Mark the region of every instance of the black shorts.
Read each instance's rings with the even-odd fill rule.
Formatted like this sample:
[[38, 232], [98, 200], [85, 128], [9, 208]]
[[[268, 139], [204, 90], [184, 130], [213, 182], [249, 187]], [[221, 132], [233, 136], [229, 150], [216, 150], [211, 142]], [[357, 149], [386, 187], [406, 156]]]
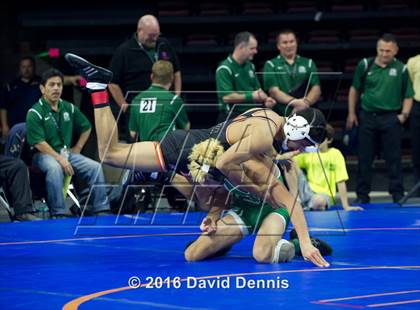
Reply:
[[188, 157], [194, 145], [206, 140], [210, 137], [208, 129], [197, 129], [195, 130], [176, 130], [169, 133], [160, 141], [160, 146], [167, 170], [179, 172], [188, 173]]

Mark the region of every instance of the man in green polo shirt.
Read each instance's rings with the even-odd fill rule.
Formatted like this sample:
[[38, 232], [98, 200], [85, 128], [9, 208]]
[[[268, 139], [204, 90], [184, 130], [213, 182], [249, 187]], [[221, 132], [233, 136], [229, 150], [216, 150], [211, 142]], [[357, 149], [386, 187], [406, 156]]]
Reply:
[[[414, 184], [420, 184], [420, 120], [420, 54], [417, 55], [408, 59], [407, 64], [407, 68], [411, 79], [413, 84], [414, 93], [415, 93], [414, 97], [413, 104], [410, 114], [409, 122], [411, 140], [412, 160], [413, 164], [413, 168]], [[420, 188], [418, 188], [417, 193], [413, 193], [420, 197]]]
[[[43, 74], [40, 87], [42, 95], [41, 99], [28, 111], [26, 122], [27, 128], [27, 141], [38, 151], [33, 158], [33, 163], [41, 169], [46, 175], [47, 201], [52, 217], [61, 218], [65, 216], [65, 205], [63, 191], [64, 176], [71, 176], [76, 173], [92, 187], [93, 211], [100, 215], [109, 213], [110, 207], [105, 188], [101, 186], [96, 186], [104, 183], [104, 176], [100, 164], [80, 154], [81, 150], [85, 144], [91, 132], [91, 124], [78, 108], [69, 102], [61, 99], [63, 88], [63, 76], [61, 72], [55, 69], [50, 69]], [[77, 142], [72, 146], [73, 134], [79, 135]]]
[[[369, 193], [371, 189], [372, 165], [376, 152], [377, 141], [381, 143], [384, 156], [388, 168], [390, 181], [389, 190], [394, 202], [398, 202], [404, 195], [401, 165], [401, 143], [402, 125], [408, 118], [412, 105], [413, 90], [406, 66], [395, 57], [398, 52], [398, 45], [395, 37], [390, 34], [384, 34], [377, 42], [377, 54], [375, 58], [364, 58], [357, 65], [352, 84], [349, 91], [348, 112], [346, 127], [350, 129], [354, 126], [359, 126], [359, 131], [357, 197], [357, 203], [369, 203]], [[360, 94], [360, 111], [358, 117], [356, 113], [356, 105]]]
[[160, 60], [153, 64], [151, 76], [152, 84], [147, 90], [142, 92], [133, 99], [131, 107], [129, 123], [130, 135], [134, 138], [139, 138], [139, 141], [160, 141], [169, 131], [177, 129], [190, 129], [190, 124], [182, 100], [179, 96], [169, 91], [174, 79], [174, 72], [172, 64], [168, 61]]
[[297, 54], [298, 45], [295, 33], [292, 30], [287, 29], [280, 31], [277, 37], [277, 48], [280, 54], [276, 57], [266, 62], [264, 66], [264, 88], [270, 96], [274, 98], [277, 103], [273, 108], [274, 111], [281, 115], [289, 114], [293, 111], [301, 110], [310, 106], [317, 102], [321, 94], [320, 83], [315, 62], [311, 59], [303, 57]]
[[219, 113], [218, 122], [225, 121], [227, 117], [235, 116], [244, 112], [249, 109], [257, 107], [264, 106], [271, 108], [275, 103], [274, 99], [270, 97], [262, 90], [258, 79], [255, 72], [255, 65], [251, 62], [257, 51], [257, 47], [258, 43], [254, 35], [248, 32], [241, 32], [236, 35], [234, 41], [234, 50], [232, 54], [228, 56], [225, 60], [221, 62], [216, 70], [216, 84], [219, 107]]

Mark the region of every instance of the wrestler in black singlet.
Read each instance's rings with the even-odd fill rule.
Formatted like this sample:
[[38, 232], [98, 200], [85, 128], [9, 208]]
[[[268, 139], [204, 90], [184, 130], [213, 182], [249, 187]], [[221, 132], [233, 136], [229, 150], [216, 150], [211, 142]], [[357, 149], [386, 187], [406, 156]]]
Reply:
[[[216, 125], [208, 129], [176, 130], [168, 133], [160, 142], [160, 147], [165, 161], [166, 169], [180, 173], [188, 173], [188, 167], [189, 162], [188, 157], [193, 146], [210, 138], [214, 138], [218, 140], [226, 151], [230, 146], [227, 137], [228, 126], [234, 122], [242, 121], [251, 117], [256, 117], [275, 122], [264, 115], [253, 115], [253, 113], [269, 109], [257, 108], [246, 112], [233, 119]], [[274, 140], [273, 146], [279, 153], [281, 145]]]

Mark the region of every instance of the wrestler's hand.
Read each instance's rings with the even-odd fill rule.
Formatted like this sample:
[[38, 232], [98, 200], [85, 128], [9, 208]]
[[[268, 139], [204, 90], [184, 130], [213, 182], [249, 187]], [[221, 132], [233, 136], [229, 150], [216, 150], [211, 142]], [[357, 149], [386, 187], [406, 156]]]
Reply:
[[310, 242], [306, 243], [302, 243], [300, 244], [302, 255], [303, 256], [305, 260], [309, 260], [317, 266], [320, 267], [329, 267], [330, 265], [323, 257], [320, 253], [318, 249], [313, 246]]
[[282, 154], [278, 154], [276, 155], [275, 160], [280, 161], [284, 160], [286, 161], [290, 161], [292, 158], [300, 153], [300, 150], [296, 150], [294, 151], [290, 151]]
[[204, 218], [200, 226], [200, 229], [204, 232], [210, 234], [212, 234], [216, 232], [217, 228], [216, 221], [214, 221], [214, 219], [210, 217], [205, 217], [207, 218]]
[[292, 167], [293, 162], [292, 158], [300, 153], [299, 149], [294, 151], [291, 151], [286, 153], [280, 154], [278, 154], [275, 158], [276, 162], [281, 165], [285, 168], [288, 173]]

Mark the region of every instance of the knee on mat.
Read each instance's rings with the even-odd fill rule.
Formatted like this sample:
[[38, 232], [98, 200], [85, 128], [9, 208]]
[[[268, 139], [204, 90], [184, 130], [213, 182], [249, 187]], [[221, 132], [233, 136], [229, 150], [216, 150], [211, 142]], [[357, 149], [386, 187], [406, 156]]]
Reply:
[[271, 263], [272, 259], [272, 247], [266, 244], [262, 244], [264, 245], [254, 245], [253, 252], [253, 256], [256, 261], [262, 263]]
[[199, 260], [198, 257], [196, 247], [193, 245], [195, 244], [191, 244], [185, 249], [184, 254], [185, 260], [189, 262], [197, 261]]

